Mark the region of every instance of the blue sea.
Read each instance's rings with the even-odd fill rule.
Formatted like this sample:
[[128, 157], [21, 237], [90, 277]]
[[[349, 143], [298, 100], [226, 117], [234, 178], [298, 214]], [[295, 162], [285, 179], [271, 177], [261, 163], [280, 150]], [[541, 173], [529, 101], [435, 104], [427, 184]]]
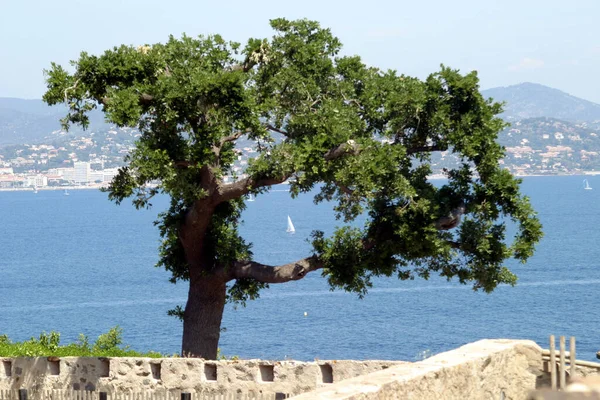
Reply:
[[[594, 360], [600, 344], [600, 178], [588, 177], [593, 190], [583, 190], [582, 177], [526, 177], [521, 188], [530, 198], [544, 226], [545, 235], [534, 256], [525, 264], [509, 264], [520, 279], [516, 287], [501, 286], [492, 295], [473, 291], [471, 287], [440, 279], [405, 281], [379, 278], [364, 300], [342, 291], [331, 291], [319, 272], [313, 272], [302, 281], [272, 286], [245, 307], [226, 307], [220, 346], [224, 355], [268, 359], [398, 359], [412, 361], [426, 354], [439, 353], [482, 338], [508, 338], [531, 339], [548, 348], [548, 335], [576, 336], [578, 359]], [[182, 325], [177, 319], [167, 316], [166, 310], [185, 303], [187, 288], [185, 283], [171, 284], [165, 271], [154, 267], [160, 238], [153, 222], [167, 204], [167, 198], [157, 198], [152, 209], [137, 211], [128, 204], [116, 205], [108, 201], [105, 193], [88, 190], [71, 191], [68, 197], [59, 191], [21, 192], [0, 192], [0, 333], [19, 341], [49, 330], [61, 331], [63, 342], [74, 341], [81, 332], [93, 339], [117, 324], [124, 329], [124, 342], [137, 350], [154, 350], [171, 354], [180, 351]], [[313, 228], [330, 232], [337, 223], [330, 204], [314, 205], [309, 194], [292, 200], [285, 185], [280, 185], [249, 203], [244, 215], [243, 235], [254, 244], [255, 260], [276, 265], [308, 256], [310, 247], [306, 240]], [[287, 214], [294, 220], [296, 235], [286, 234]]]

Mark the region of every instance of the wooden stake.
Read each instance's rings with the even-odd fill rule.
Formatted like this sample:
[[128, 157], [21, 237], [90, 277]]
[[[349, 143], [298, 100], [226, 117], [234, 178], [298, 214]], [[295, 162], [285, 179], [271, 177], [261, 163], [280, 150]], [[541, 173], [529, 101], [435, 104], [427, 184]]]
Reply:
[[560, 336], [560, 370], [559, 368], [560, 374], [560, 389], [563, 390], [566, 386], [566, 377], [565, 356], [565, 336]]
[[556, 390], [557, 388], [556, 370], [555, 347], [555, 336], [551, 334], [550, 339], [550, 370], [551, 386], [551, 390]]
[[576, 375], [576, 342], [575, 337], [571, 336], [570, 339], [570, 379], [572, 380]]

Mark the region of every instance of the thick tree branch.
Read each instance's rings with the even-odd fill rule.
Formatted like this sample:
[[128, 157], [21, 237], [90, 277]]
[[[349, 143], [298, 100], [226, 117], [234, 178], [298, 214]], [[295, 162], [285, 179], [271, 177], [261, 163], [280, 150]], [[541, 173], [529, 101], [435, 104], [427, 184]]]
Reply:
[[287, 137], [291, 137], [289, 133], [277, 128], [270, 124], [266, 124], [265, 127], [268, 130], [279, 133]]
[[339, 145], [325, 153], [324, 157], [326, 161], [331, 161], [346, 155], [357, 155], [360, 151], [359, 145], [353, 140], [348, 140], [348, 141]]
[[220, 143], [220, 147], [222, 147], [225, 143], [230, 142], [232, 142], [236, 140], [242, 136], [246, 133], [250, 132], [250, 130], [248, 128], [245, 132], [243, 131], [239, 131], [232, 134], [228, 136], [221, 138]]
[[458, 207], [454, 209], [446, 216], [439, 218], [435, 223], [436, 229], [441, 230], [449, 230], [455, 228], [460, 223], [462, 215], [464, 215], [466, 209], [464, 203], [461, 203]]
[[[338, 158], [348, 155], [358, 155], [361, 150], [358, 144], [353, 140], [348, 140], [348, 141], [337, 146], [325, 153], [324, 157], [326, 161], [331, 161]], [[427, 152], [444, 151], [448, 149], [448, 145], [441, 145], [437, 145], [423, 146], [418, 146], [407, 149], [407, 155], [411, 155], [417, 153]], [[392, 144], [397, 144], [400, 142], [395, 142]]]
[[[139, 103], [143, 105], [151, 105], [154, 100], [154, 96], [147, 94], [144, 93], [140, 95], [139, 99]], [[109, 97], [104, 97], [100, 100], [102, 104], [107, 105], [111, 102]]]
[[340, 181], [334, 181], [334, 183], [341, 191], [350, 196], [354, 194], [354, 190], [353, 190], [339, 182]]
[[188, 168], [194, 165], [192, 162], [183, 160], [177, 160], [179, 161], [174, 161], [173, 165], [178, 168]]
[[231, 269], [230, 267], [228, 276], [229, 280], [238, 279], [253, 279], [259, 282], [266, 283], [283, 283], [298, 280], [303, 278], [310, 272], [323, 268], [323, 264], [315, 255], [298, 261], [283, 265], [273, 267], [252, 261], [237, 261]]
[[217, 181], [216, 176], [212, 168], [207, 165], [203, 165], [200, 170], [201, 185], [205, 189], [211, 191], [216, 185]]
[[[347, 155], [357, 155], [361, 152], [359, 145], [353, 140], [348, 140], [348, 141], [337, 146], [325, 153], [324, 157], [326, 161], [330, 161]], [[416, 153], [429, 152], [444, 151], [448, 150], [448, 145], [441, 145], [437, 145], [423, 146], [418, 146], [410, 148], [407, 148], [407, 155], [412, 155]], [[397, 144], [400, 142], [395, 142], [392, 144]]]
[[237, 64], [230, 67], [231, 72], [232, 71], [238, 71], [247, 72], [251, 70], [257, 63], [254, 61], [249, 59], [245, 59], [247, 60], [242, 64]]
[[148, 105], [152, 103], [154, 99], [154, 96], [147, 94], [141, 94], [140, 97], [140, 103], [144, 105]]
[[451, 246], [449, 247], [451, 247], [455, 249], [460, 250], [461, 248], [461, 244], [455, 241], [448, 240], [445, 242]]
[[448, 149], [448, 145], [432, 145], [430, 146], [419, 146], [407, 149], [407, 154], [410, 155], [417, 153], [428, 152], [442, 151], [446, 151]]
[[218, 144], [212, 146], [212, 151], [215, 156], [215, 166], [218, 166], [220, 162], [219, 158], [223, 147], [225, 143], [229, 142], [233, 142], [235, 141], [246, 133], [251, 132], [248, 128], [246, 131], [238, 131], [228, 136], [223, 137], [219, 140]]
[[284, 175], [277, 177], [273, 177], [257, 178], [250, 176], [244, 179], [239, 180], [233, 183], [225, 185], [219, 185], [217, 189], [218, 196], [217, 199], [217, 203], [231, 200], [242, 196], [248, 193], [253, 189], [279, 184], [284, 182], [292, 175]]

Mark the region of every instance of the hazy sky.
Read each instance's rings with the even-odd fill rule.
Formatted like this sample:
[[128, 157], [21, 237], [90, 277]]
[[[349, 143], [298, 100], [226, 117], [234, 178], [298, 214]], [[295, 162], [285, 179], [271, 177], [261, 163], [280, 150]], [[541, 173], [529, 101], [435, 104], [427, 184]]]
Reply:
[[482, 88], [511, 85], [527, 81], [544, 84], [583, 98], [600, 103], [600, 82], [597, 78], [600, 64], [600, 0], [501, 0], [410, 0], [331, 1], [323, 0], [247, 0], [243, 1], [113, 0], [0, 0], [0, 97], [40, 98], [45, 89], [42, 70], [49, 67], [51, 60], [65, 65], [83, 50], [96, 54], [121, 43], [137, 45], [165, 41], [169, 35], [219, 33], [229, 40], [245, 42], [248, 37], [265, 37], [271, 35], [268, 19], [277, 17], [314, 19], [331, 28], [344, 44], [344, 54], [360, 54], [366, 63], [422, 78], [437, 70], [441, 63], [463, 71], [478, 70]]

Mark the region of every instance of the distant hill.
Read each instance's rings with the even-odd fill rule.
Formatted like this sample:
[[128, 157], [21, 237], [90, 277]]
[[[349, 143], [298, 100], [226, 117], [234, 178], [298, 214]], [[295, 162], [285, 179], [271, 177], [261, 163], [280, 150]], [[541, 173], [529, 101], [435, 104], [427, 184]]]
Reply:
[[65, 112], [65, 107], [50, 107], [40, 100], [28, 100], [12, 98], [0, 98], [0, 145], [25, 143], [39, 140], [53, 131], [60, 129], [60, 125], [59, 120]]
[[[49, 136], [52, 132], [61, 129], [59, 120], [66, 115], [66, 107], [62, 106], [56, 106], [50, 107], [41, 100], [34, 99], [30, 100], [14, 98], [0, 98], [0, 145], [30, 143], [38, 142]], [[91, 127], [94, 128], [104, 126], [102, 112], [96, 111], [91, 114]], [[81, 128], [73, 127], [73, 133], [80, 132]]]
[[532, 83], [521, 83], [521, 84], [484, 90], [482, 94], [486, 97], [491, 97], [495, 100], [506, 102], [503, 118], [510, 121], [532, 118], [547, 117], [571, 121], [600, 121], [600, 105], [568, 94], [562, 91], [538, 84]]
[[[491, 97], [498, 101], [506, 101], [505, 112], [502, 117], [511, 122], [532, 118], [550, 118], [574, 122], [600, 122], [600, 105], [592, 102], [575, 97], [556, 89], [533, 83], [522, 83], [514, 86], [492, 88], [481, 92], [486, 97]], [[47, 106], [42, 100], [28, 100], [13, 98], [0, 98], [0, 146], [10, 144], [38, 143], [47, 139], [52, 132], [60, 129], [59, 119], [65, 116], [66, 108], [62, 105], [51, 107]], [[102, 111], [96, 110], [90, 115], [91, 121], [90, 131], [107, 129], [108, 125], [104, 121]], [[73, 127], [69, 133], [76, 134], [81, 133], [81, 128]]]

